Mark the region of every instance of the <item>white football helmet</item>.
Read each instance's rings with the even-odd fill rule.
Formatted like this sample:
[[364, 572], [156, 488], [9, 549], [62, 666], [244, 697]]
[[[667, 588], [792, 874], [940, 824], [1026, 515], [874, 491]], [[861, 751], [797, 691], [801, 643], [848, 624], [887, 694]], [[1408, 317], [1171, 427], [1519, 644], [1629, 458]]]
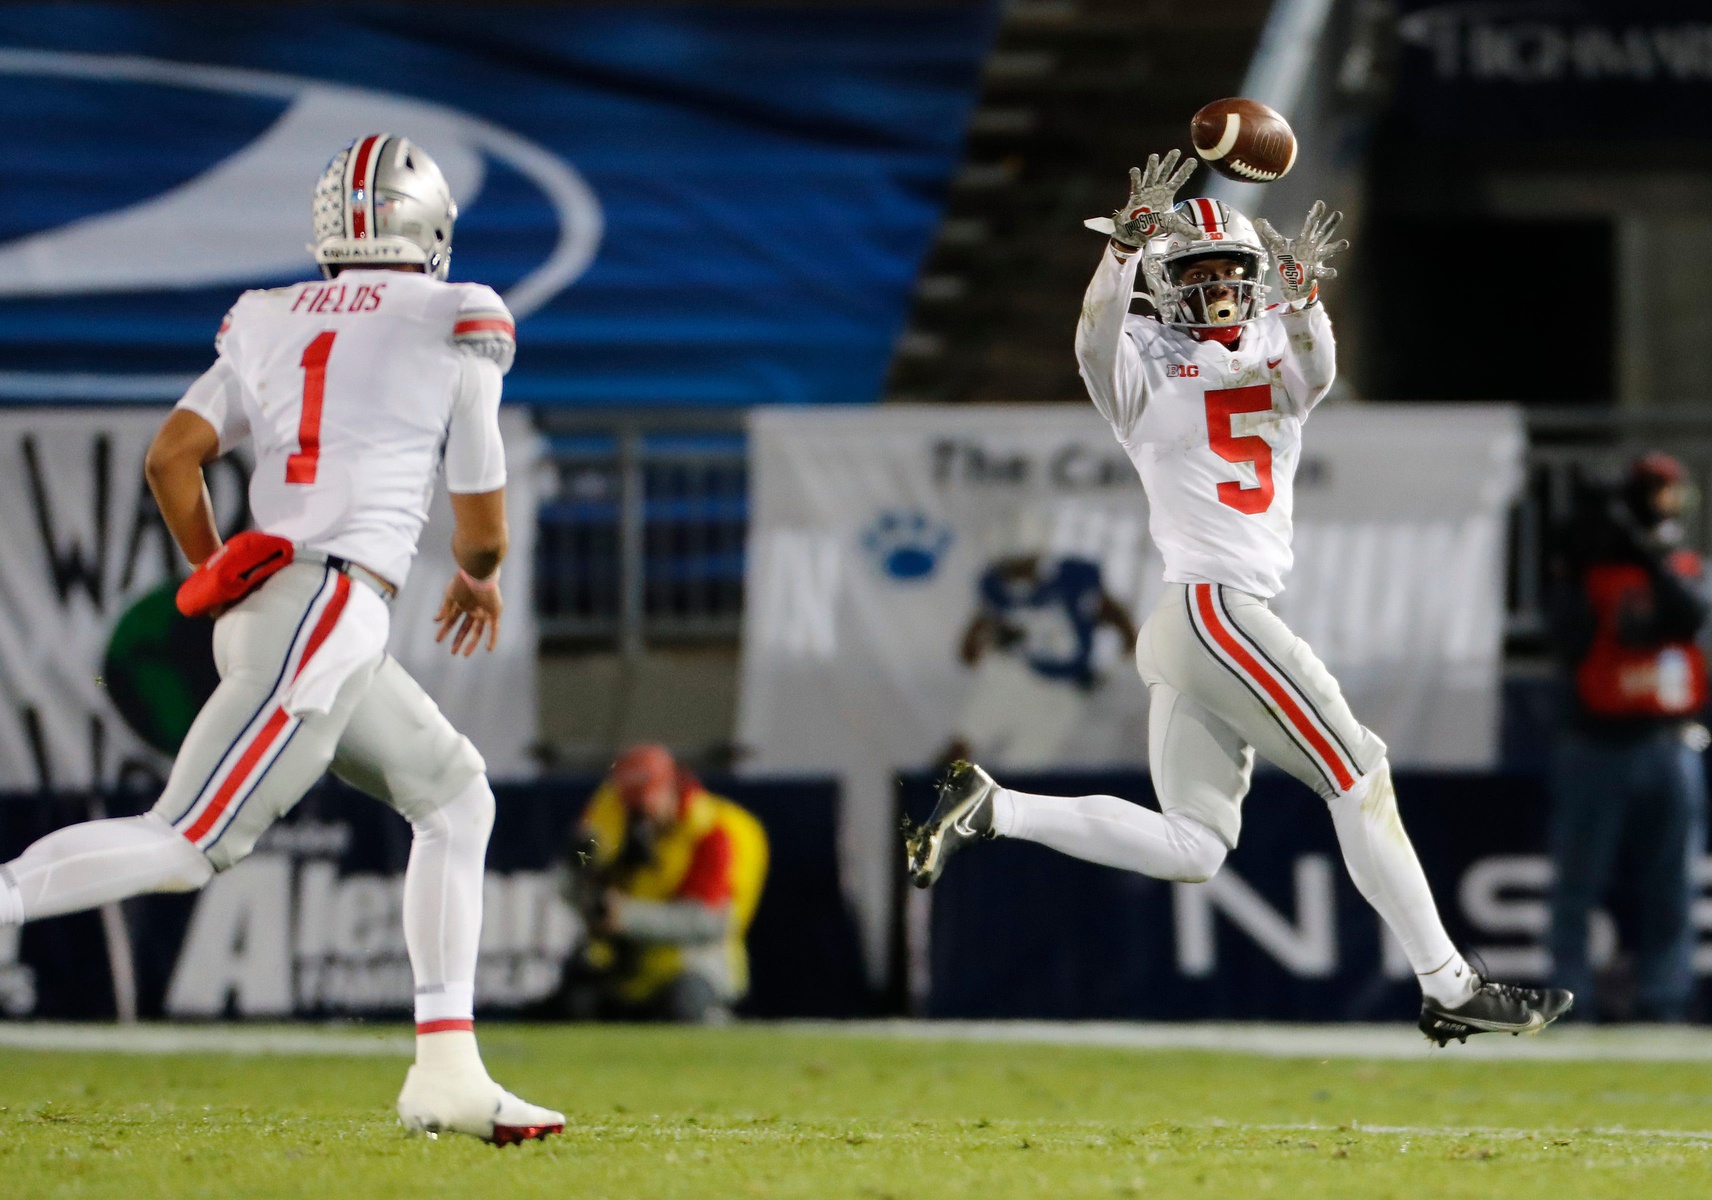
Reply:
[[[1248, 323], [1262, 316], [1267, 289], [1262, 282], [1268, 261], [1267, 252], [1250, 220], [1218, 199], [1196, 198], [1179, 202], [1172, 211], [1183, 220], [1168, 232], [1149, 240], [1143, 251], [1142, 274], [1145, 293], [1164, 324], [1195, 330], [1230, 328]], [[1182, 285], [1183, 270], [1194, 261], [1209, 257], [1237, 258], [1246, 267], [1243, 278]]]
[[442, 173], [430, 156], [406, 139], [388, 134], [373, 134], [354, 140], [333, 157], [316, 187], [313, 200], [314, 240], [310, 247], [324, 276], [331, 278], [340, 268], [418, 263], [435, 279], [447, 279], [452, 233], [458, 210]]

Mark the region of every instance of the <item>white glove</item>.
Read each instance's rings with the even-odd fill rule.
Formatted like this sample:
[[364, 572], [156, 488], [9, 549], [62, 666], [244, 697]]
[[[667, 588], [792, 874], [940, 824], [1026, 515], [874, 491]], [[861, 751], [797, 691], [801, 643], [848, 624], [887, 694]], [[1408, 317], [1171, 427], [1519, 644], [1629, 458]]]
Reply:
[[1198, 165], [1196, 158], [1187, 158], [1178, 166], [1180, 151], [1173, 149], [1162, 159], [1156, 153], [1149, 156], [1145, 171], [1141, 168], [1130, 168], [1131, 191], [1126, 205], [1108, 218], [1094, 218], [1083, 222], [1086, 227], [1106, 234], [1127, 245], [1139, 248], [1152, 238], [1173, 230], [1193, 232], [1193, 227], [1174, 212], [1175, 196], [1191, 176]]
[[1271, 254], [1279, 276], [1281, 294], [1293, 310], [1304, 308], [1316, 301], [1319, 281], [1334, 279], [1337, 273], [1336, 269], [1325, 265], [1325, 260], [1350, 246], [1347, 238], [1327, 243], [1344, 215], [1338, 210], [1327, 215], [1324, 203], [1316, 200], [1307, 215], [1300, 235], [1294, 239], [1285, 239], [1264, 218], [1254, 221], [1255, 229]]

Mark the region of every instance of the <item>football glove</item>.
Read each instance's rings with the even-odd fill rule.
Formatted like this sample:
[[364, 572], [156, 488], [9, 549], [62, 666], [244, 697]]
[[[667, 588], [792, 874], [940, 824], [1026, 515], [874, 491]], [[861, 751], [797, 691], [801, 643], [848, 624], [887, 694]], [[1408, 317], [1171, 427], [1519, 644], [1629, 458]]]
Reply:
[[1156, 154], [1150, 154], [1146, 168], [1130, 168], [1131, 191], [1127, 203], [1109, 218], [1094, 218], [1083, 222], [1087, 227], [1106, 234], [1128, 246], [1139, 248], [1152, 238], [1174, 230], [1193, 232], [1190, 224], [1174, 212], [1175, 196], [1191, 176], [1199, 163], [1193, 158], [1183, 159], [1179, 167], [1180, 151], [1173, 149], [1162, 158]]
[[1273, 259], [1280, 281], [1280, 293], [1293, 310], [1306, 307], [1316, 301], [1319, 281], [1336, 278], [1337, 270], [1324, 264], [1325, 260], [1350, 246], [1348, 240], [1328, 241], [1344, 215], [1339, 211], [1327, 212], [1324, 202], [1316, 201], [1308, 212], [1299, 236], [1294, 239], [1285, 239], [1264, 219], [1255, 220], [1254, 226]]

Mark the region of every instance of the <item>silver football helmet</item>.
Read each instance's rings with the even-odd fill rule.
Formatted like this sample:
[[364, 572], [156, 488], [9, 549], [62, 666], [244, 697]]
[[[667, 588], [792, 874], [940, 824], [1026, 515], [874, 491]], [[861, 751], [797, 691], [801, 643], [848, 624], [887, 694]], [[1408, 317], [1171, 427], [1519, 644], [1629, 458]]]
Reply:
[[[1262, 282], [1268, 261], [1267, 252], [1250, 220], [1218, 199], [1196, 198], [1179, 202], [1172, 211], [1180, 220], [1171, 222], [1167, 232], [1148, 241], [1143, 251], [1142, 272], [1144, 291], [1164, 324], [1195, 330], [1228, 328], [1248, 323], [1262, 316], [1267, 289]], [[1194, 261], [1212, 257], [1236, 258], [1244, 267], [1243, 277], [1183, 284], [1184, 272]]]
[[458, 210], [442, 173], [430, 156], [408, 140], [388, 134], [375, 134], [356, 139], [334, 156], [316, 187], [313, 200], [314, 242], [309, 246], [325, 277], [332, 277], [340, 268], [400, 264], [419, 264], [437, 280], [447, 279], [452, 233]]

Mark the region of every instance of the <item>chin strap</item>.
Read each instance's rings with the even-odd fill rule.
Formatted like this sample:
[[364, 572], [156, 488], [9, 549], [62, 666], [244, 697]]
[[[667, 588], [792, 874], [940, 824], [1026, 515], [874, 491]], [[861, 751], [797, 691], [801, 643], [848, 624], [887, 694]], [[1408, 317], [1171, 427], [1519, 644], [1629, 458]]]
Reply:
[[1243, 327], [1238, 325], [1223, 327], [1204, 327], [1194, 328], [1189, 331], [1197, 341], [1216, 341], [1228, 347], [1234, 346], [1242, 336]]

